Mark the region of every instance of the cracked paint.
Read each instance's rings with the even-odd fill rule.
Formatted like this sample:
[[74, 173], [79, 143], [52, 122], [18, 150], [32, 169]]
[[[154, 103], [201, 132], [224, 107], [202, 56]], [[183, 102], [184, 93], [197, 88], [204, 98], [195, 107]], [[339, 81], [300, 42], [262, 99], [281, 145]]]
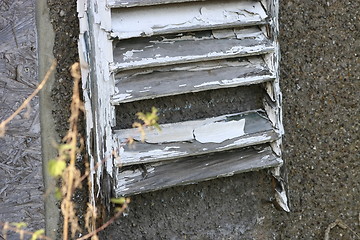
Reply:
[[[130, 129], [116, 130], [115, 134], [118, 138], [120, 142], [126, 142], [128, 136], [132, 136], [135, 141], [138, 141], [134, 147], [124, 147], [121, 156], [121, 165], [139, 164], [143, 163], [170, 160], [176, 158], [196, 155], [220, 151], [268, 142], [274, 141], [279, 138], [278, 133], [272, 129], [268, 119], [263, 118], [258, 112], [249, 112], [244, 114], [234, 114], [199, 120], [176, 123], [164, 124], [160, 125], [162, 131], [146, 131], [145, 142], [141, 144], [141, 136], [136, 129]], [[252, 123], [247, 126], [247, 122]]]
[[128, 8], [114, 9], [112, 15], [112, 31], [111, 36], [123, 39], [135, 37], [146, 36], [157, 34], [164, 34], [174, 32], [193, 30], [201, 30], [213, 28], [220, 26], [244, 26], [257, 23], [260, 24], [265, 22], [267, 15], [259, 2], [255, 1], [230, 1], [219, 3], [220, 2], [211, 2], [193, 3], [188, 3], [168, 5], [162, 5], [153, 7], [137, 8]]
[[225, 141], [231, 139], [245, 135], [244, 129], [245, 125], [245, 119], [241, 119], [240, 121], [218, 122], [210, 123], [199, 127], [194, 129], [193, 133], [194, 133], [195, 140], [201, 143], [220, 143]]
[[[111, 176], [115, 171], [113, 161], [118, 165], [146, 164], [145, 168], [150, 177], [149, 182], [141, 170], [123, 171], [116, 176], [116, 193], [156, 190], [164, 187], [231, 175], [239, 172], [268, 167], [277, 167], [282, 164], [282, 160], [274, 155], [280, 155], [281, 137], [283, 130], [281, 119], [281, 96], [278, 79], [278, 43], [264, 27], [270, 25], [277, 35], [277, 9], [270, 4], [270, 19], [263, 6], [259, 1], [244, 0], [214, 1], [175, 3], [181, 0], [175, 0], [170, 4], [162, 4], [153, 6], [125, 8], [135, 3], [111, 0], [106, 7], [104, 1], [90, 0], [90, 6], [86, 5], [84, 0], [78, 0], [84, 4], [79, 7], [80, 26], [82, 30], [79, 46], [82, 52], [81, 62], [88, 64], [87, 53], [84, 31], [91, 30], [92, 38], [97, 40], [91, 45], [93, 62], [90, 68], [94, 71], [91, 75], [88, 69], [83, 69], [84, 96], [87, 115], [87, 132], [94, 133], [95, 149], [88, 149], [95, 156], [89, 156], [93, 166], [100, 159], [110, 156], [105, 166], [98, 167], [96, 179], [100, 190], [102, 176], [104, 172]], [[140, 142], [141, 136], [137, 133], [129, 135], [132, 130], [126, 129], [113, 131], [115, 120], [114, 105], [122, 103], [178, 94], [265, 83], [269, 101], [264, 100], [264, 105], [268, 118], [258, 111], [234, 114], [205, 119], [167, 124], [162, 125], [163, 132], [148, 132], [144, 143]], [[251, 156], [249, 161], [243, 164], [238, 159], [246, 159], [249, 155], [231, 156], [228, 163], [211, 158], [211, 153], [257, 145], [269, 142], [274, 152], [267, 147], [260, 151], [245, 149]], [[199, 166], [194, 160], [188, 166], [197, 165], [193, 172], [178, 168], [187, 157], [197, 156], [205, 163]], [[163, 169], [170, 169], [175, 175], [166, 181], [159, 177], [155, 173], [163, 174]], [[132, 147], [122, 146], [127, 136], [133, 136], [137, 143]], [[111, 155], [114, 150], [120, 150], [120, 157], [113, 159]], [[166, 165], [164, 161], [173, 161], [177, 163]], [[159, 0], [151, 0], [155, 3], [165, 3]], [[144, 5], [150, 5], [148, 1], [143, 1]], [[118, 3], [122, 8], [114, 8]], [[88, 138], [87, 144], [93, 148]], [[97, 10], [92, 8], [97, 4]], [[93, 26], [87, 25], [92, 21]]]

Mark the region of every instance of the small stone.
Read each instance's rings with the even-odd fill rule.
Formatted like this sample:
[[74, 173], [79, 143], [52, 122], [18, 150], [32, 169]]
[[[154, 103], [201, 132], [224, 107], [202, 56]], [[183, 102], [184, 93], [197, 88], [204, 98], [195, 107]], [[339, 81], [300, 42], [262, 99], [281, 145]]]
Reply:
[[65, 16], [65, 11], [61, 10], [59, 14], [61, 17]]

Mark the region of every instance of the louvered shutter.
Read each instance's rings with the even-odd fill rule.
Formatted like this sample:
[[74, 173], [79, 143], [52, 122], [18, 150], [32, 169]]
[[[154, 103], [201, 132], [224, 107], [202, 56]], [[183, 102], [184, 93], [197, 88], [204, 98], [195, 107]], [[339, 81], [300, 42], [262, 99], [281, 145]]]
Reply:
[[[282, 165], [280, 146], [283, 132], [281, 120], [281, 97], [278, 74], [277, 11], [278, 1], [248, 1], [145, 0], [112, 0], [104, 1], [96, 0], [78, 1], [81, 34], [79, 44], [87, 122], [87, 143], [92, 166], [105, 160], [105, 168], [100, 164], [96, 170], [98, 185], [107, 186], [106, 190], [118, 196], [130, 195], [178, 185], [183, 185], [238, 173], [272, 167], [276, 168]], [[196, 118], [178, 121], [165, 121], [160, 126], [162, 131], [147, 131], [145, 142], [142, 143], [140, 133], [134, 129], [121, 125], [123, 113], [133, 106], [146, 102], [167, 101], [172, 98], [187, 98], [190, 94], [205, 98], [224, 89], [229, 89], [226, 95], [236, 94], [228, 101], [234, 103], [240, 94], [245, 100], [234, 108], [241, 111], [229, 112], [215, 111], [220, 115]], [[131, 135], [136, 141], [135, 145], [127, 145], [126, 141]], [[180, 111], [192, 111], [191, 103], [189, 108]], [[255, 104], [255, 99], [260, 98], [260, 104]]]

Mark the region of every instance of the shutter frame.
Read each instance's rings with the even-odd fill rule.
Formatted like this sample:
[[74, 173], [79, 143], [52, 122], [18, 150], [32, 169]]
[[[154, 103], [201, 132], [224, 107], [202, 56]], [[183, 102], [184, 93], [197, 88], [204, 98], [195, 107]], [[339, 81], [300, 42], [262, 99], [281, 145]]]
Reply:
[[[154, 31], [123, 34], [114, 28], [113, 24], [118, 20], [111, 15], [123, 12], [136, 11], [137, 8], [155, 8], [170, 7], [174, 4], [181, 6], [193, 6], [211, 4], [207, 1], [185, 0], [160, 0], [142, 1], [134, 0], [130, 1], [112, 0], [106, 2], [95, 0], [78, 0], [78, 8], [80, 24], [79, 49], [86, 114], [86, 128], [87, 136], [86, 143], [93, 175], [92, 202], [96, 203], [96, 196], [102, 194], [105, 205], [109, 206], [109, 200], [114, 192], [116, 197], [161, 189], [161, 184], [153, 188], [144, 185], [146, 190], [136, 189], [124, 191], [119, 190], [122, 182], [130, 177], [123, 175], [125, 171], [119, 170], [121, 155], [126, 150], [123, 146], [124, 138], [120, 133], [126, 130], [116, 130], [115, 111], [115, 105], [165, 96], [223, 88], [244, 86], [254, 84], [264, 84], [266, 92], [264, 99], [264, 107], [268, 124], [272, 125], [272, 135], [266, 140], [255, 142], [262, 150], [257, 150], [268, 153], [265, 157], [273, 160], [262, 165], [261, 161], [252, 161], [259, 164], [257, 167], [243, 167], [236, 170], [199, 178], [199, 180], [205, 180], [241, 172], [271, 167], [275, 176], [279, 176], [283, 161], [281, 157], [281, 138], [284, 133], [282, 122], [281, 101], [281, 93], [279, 85], [279, 61], [280, 57], [278, 39], [278, 0], [248, 1], [231, 1], [231, 3], [245, 3], [254, 2], [266, 10], [267, 16], [250, 22], [226, 23], [203, 26], [194, 25], [189, 27]], [[249, 25], [259, 27], [259, 32], [268, 39], [269, 43], [258, 43], [264, 48], [256, 48], [257, 45], [249, 45], [248, 50], [244, 50], [246, 45], [241, 40], [237, 41], [240, 45], [229, 44], [231, 48], [192, 56], [180, 57], [174, 49], [174, 58], [165, 52], [162, 58], [157, 56], [161, 49], [161, 41], [151, 50], [149, 46], [146, 50], [154, 53], [147, 56], [144, 50], [134, 51], [117, 49], [114, 43], [116, 37], [121, 44], [136, 36], [141, 42], [153, 38], [170, 34], [180, 34], [179, 39], [168, 40], [178, 44], [177, 50], [185, 43], [191, 46], [192, 42], [189, 37], [185, 42], [181, 42], [181, 37], [185, 36], [193, 31], [212, 31], [213, 37], [209, 42], [214, 43], [215, 49], [219, 43], [228, 41], [228, 34], [218, 28], [234, 29], [234, 35], [236, 40], [236, 28], [241, 27], [247, 31]], [[185, 73], [192, 77], [191, 71], [179, 72], [175, 74], [173, 69], [184, 67], [203, 66], [209, 67], [212, 62], [220, 62], [225, 65], [229, 59], [239, 58], [243, 62], [253, 60], [260, 56], [257, 60], [265, 63], [266, 68], [254, 67], [253, 71], [246, 72], [242, 74], [234, 75], [229, 79], [224, 78], [208, 82], [204, 81], [180, 91], [180, 87], [187, 83], [178, 81], [179, 90], [168, 91], [166, 87], [161, 90], [141, 94], [146, 84], [135, 85], [139, 88], [134, 93], [132, 82], [141, 83], [138, 72], [155, 71], [163, 71], [163, 76], [170, 72], [178, 79]], [[190, 154], [179, 158], [173, 158], [156, 159], [154, 164], [162, 167], [182, 160], [198, 158], [205, 159], [215, 153], [218, 157], [220, 149], [203, 152], [197, 157]], [[247, 143], [233, 148], [223, 148], [228, 150], [237, 151], [251, 152], [255, 153], [257, 149], [244, 147], [251, 146], [255, 143], [250, 141], [250, 136]], [[182, 181], [170, 185], [164, 184], [163, 187], [193, 183], [198, 180], [194, 179], [190, 181]], [[158, 76], [154, 75], [152, 82], [156, 85], [165, 85]], [[140, 160], [133, 162], [129, 161], [124, 164], [142, 164], [151, 162]], [[147, 62], [135, 61], [141, 57], [145, 58]], [[128, 85], [122, 85], [125, 77], [128, 81]], [[224, 152], [224, 155], [231, 155], [231, 152]], [[141, 185], [142, 179], [136, 179]], [[169, 87], [171, 83], [170, 77], [168, 81]], [[165, 123], [164, 127], [172, 126]], [[146, 78], [145, 72], [142, 79]], [[108, 187], [103, 192], [104, 186]], [[252, 78], [248, 77], [252, 73]]]

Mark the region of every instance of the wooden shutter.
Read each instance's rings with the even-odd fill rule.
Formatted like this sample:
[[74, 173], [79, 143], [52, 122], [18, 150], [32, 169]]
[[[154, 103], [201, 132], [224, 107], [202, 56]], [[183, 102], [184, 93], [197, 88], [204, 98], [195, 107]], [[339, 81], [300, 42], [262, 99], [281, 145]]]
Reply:
[[[183, 0], [111, 0], [106, 1], [88, 0], [79, 1], [78, 6], [81, 30], [79, 45], [82, 72], [87, 124], [87, 143], [92, 165], [99, 163], [96, 180], [98, 185], [106, 189], [105, 195], [124, 196], [231, 175], [242, 172], [268, 168], [277, 168], [282, 165], [280, 146], [283, 133], [281, 118], [281, 96], [278, 73], [279, 49], [277, 39], [277, 14], [278, 2], [274, 0], [263, 1], [249, 0], [209, 1]], [[240, 106], [244, 111], [227, 113], [209, 117], [171, 122], [160, 124], [162, 131], [147, 131], [145, 142], [141, 142], [141, 136], [135, 129], [122, 128], [119, 124], [122, 120], [117, 111], [124, 111], [123, 104], [136, 104], [156, 100], [160, 101], [172, 97], [185, 97], [189, 94], [198, 94], [202, 96], [228, 88], [248, 96], [251, 103], [251, 95], [261, 96], [261, 105]], [[137, 141], [135, 145], [126, 145], [126, 139], [131, 136]], [[105, 167], [100, 164], [105, 158]]]

